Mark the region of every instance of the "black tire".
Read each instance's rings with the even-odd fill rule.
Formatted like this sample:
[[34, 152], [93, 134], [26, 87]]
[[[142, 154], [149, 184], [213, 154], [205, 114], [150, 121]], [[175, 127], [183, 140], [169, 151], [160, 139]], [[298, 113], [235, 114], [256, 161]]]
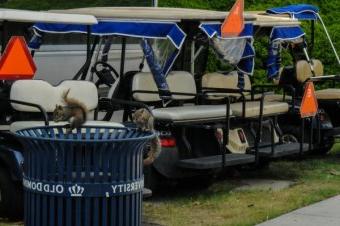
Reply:
[[155, 192], [160, 188], [162, 177], [156, 170], [152, 165], [148, 166], [144, 167], [145, 186], [145, 187], [152, 190], [152, 192]]
[[[324, 138], [321, 133], [321, 144], [318, 146], [314, 146], [310, 154], [323, 155], [328, 153], [332, 148], [335, 142], [335, 141], [334, 137], [327, 137], [327, 139]], [[300, 142], [301, 136], [300, 137], [301, 132], [300, 131], [300, 127], [298, 126], [288, 125], [290, 126], [284, 126], [281, 128], [283, 133], [283, 136], [290, 136], [295, 137], [298, 142]], [[306, 129], [304, 133], [304, 141], [305, 143], [309, 143], [309, 138], [310, 130], [308, 129]]]
[[9, 174], [8, 171], [3, 168], [0, 168], [0, 217], [2, 218], [6, 218], [12, 221], [17, 220], [22, 220], [23, 218], [23, 192], [21, 183], [15, 182], [11, 179]]

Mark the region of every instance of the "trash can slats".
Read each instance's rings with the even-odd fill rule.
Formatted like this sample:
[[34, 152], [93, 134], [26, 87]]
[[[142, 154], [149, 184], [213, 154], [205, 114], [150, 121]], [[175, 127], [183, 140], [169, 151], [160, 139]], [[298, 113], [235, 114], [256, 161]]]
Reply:
[[25, 147], [24, 156], [25, 160], [24, 167], [24, 178], [23, 183], [25, 191], [25, 226], [113, 226], [120, 225], [125, 226], [141, 224], [143, 177], [143, 150], [147, 141], [153, 138], [154, 134], [150, 132], [143, 132], [136, 129], [128, 128], [98, 127], [86, 127], [69, 132], [67, 128], [59, 126], [42, 127], [26, 129], [18, 131], [17, 135]]

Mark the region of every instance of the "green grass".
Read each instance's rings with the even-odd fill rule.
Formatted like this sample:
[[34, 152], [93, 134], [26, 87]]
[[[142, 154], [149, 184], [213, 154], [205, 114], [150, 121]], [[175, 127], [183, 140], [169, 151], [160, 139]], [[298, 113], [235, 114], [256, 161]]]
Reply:
[[[312, 158], [302, 161], [282, 161], [272, 163], [268, 169], [254, 172], [244, 171], [236, 178], [230, 178], [218, 182], [205, 191], [187, 191], [174, 189], [166, 194], [160, 195], [153, 200], [145, 202], [144, 214], [150, 221], [164, 225], [253, 225], [278, 216], [293, 210], [319, 201], [340, 194], [340, 155], [335, 150], [327, 156], [322, 158]], [[294, 180], [297, 184], [281, 191], [263, 191], [259, 190], [243, 191], [235, 191], [232, 189], [238, 185], [238, 180], [244, 178], [264, 178]]]
[[[336, 146], [331, 153], [323, 157], [310, 157], [302, 161], [290, 160], [274, 162], [270, 164], [269, 168], [260, 170], [243, 170], [239, 172], [232, 172], [233, 176], [229, 176], [219, 180], [207, 189], [201, 190], [197, 189], [179, 188], [178, 186], [168, 187], [162, 194], [158, 194], [148, 201], [144, 202], [144, 216], [148, 221], [164, 225], [238, 225], [240, 226], [253, 225], [278, 216], [288, 212], [336, 195], [340, 194], [340, 146]], [[255, 178], [292, 180], [296, 182], [295, 186], [279, 191], [266, 191], [260, 190], [236, 191], [233, 189], [239, 185], [239, 180], [247, 178]], [[0, 223], [0, 226], [15, 226], [20, 224]]]

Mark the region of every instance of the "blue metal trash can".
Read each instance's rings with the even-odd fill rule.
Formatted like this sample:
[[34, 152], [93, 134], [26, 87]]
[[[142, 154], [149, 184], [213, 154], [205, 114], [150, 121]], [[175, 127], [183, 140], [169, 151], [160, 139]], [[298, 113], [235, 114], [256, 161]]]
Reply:
[[25, 193], [25, 226], [111, 226], [115, 225], [126, 226], [141, 225], [143, 179], [143, 149], [149, 139], [153, 138], [154, 134], [150, 132], [143, 132], [130, 128], [94, 127], [85, 127], [69, 133], [65, 127], [40, 127], [21, 130], [16, 134], [24, 146], [24, 177], [23, 182]]

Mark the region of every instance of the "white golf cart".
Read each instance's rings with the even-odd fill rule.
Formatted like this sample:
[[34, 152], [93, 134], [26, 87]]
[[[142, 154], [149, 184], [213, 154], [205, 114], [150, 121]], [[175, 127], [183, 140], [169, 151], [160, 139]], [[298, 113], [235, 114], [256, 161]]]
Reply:
[[[11, 94], [11, 88], [13, 81], [0, 80], [1, 115], [0, 118], [1, 123], [0, 130], [0, 218], [22, 219], [23, 209], [22, 174], [22, 169], [21, 169], [23, 160], [20, 152], [21, 148], [19, 144], [9, 132], [9, 131], [16, 126], [11, 124], [15, 119], [14, 108], [8, 101]], [[89, 26], [98, 23], [95, 17], [89, 15], [75, 14], [74, 15], [57, 13], [28, 11], [22, 10], [2, 9], [1, 8], [0, 13], [1, 29], [2, 33], [1, 38], [1, 48], [3, 52], [11, 36], [18, 35], [28, 37], [30, 33], [28, 29], [35, 23], [39, 22], [46, 23], [85, 24], [83, 25]], [[34, 88], [27, 85], [26, 90], [28, 94], [34, 92]], [[51, 97], [48, 96], [40, 96], [39, 98], [47, 99]], [[20, 109], [23, 105], [17, 105]], [[16, 87], [20, 87], [18, 83]], [[17, 99], [14, 95], [13, 99]]]

